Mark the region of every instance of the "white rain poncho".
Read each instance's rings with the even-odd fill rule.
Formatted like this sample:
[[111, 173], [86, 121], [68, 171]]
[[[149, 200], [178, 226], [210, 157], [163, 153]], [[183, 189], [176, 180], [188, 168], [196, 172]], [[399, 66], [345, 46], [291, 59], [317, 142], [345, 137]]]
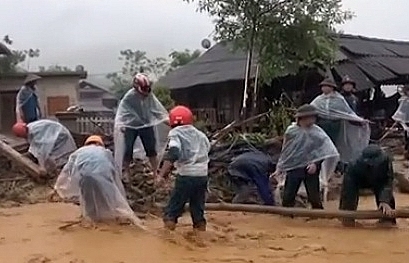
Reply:
[[[324, 188], [324, 202], [327, 199], [328, 183], [329, 178], [339, 159], [339, 154], [335, 146], [327, 134], [319, 126], [314, 125], [310, 128], [302, 128], [295, 123], [292, 123], [287, 129], [285, 133], [285, 142], [277, 166], [277, 171], [286, 172], [299, 168], [304, 168], [311, 164], [319, 161], [323, 161], [321, 165], [320, 178], [321, 188]], [[285, 178], [277, 178], [279, 183], [277, 189], [284, 185], [285, 181]], [[300, 189], [301, 193], [306, 190]]]
[[400, 98], [399, 102], [399, 106], [398, 108], [392, 117], [393, 120], [397, 122], [403, 127], [406, 132], [409, 132], [409, 126], [408, 128], [409, 120], [409, 98], [408, 96], [404, 96]]
[[206, 135], [191, 125], [185, 125], [183, 126], [179, 126], [171, 130], [168, 135], [169, 139], [168, 146], [170, 148], [174, 147], [178, 149], [180, 156], [178, 160], [174, 163], [178, 175], [187, 176], [208, 176], [208, 167], [209, 159], [208, 154], [210, 150], [210, 143]]
[[38, 161], [40, 166], [47, 170], [56, 168], [63, 165], [67, 162], [69, 155], [77, 149], [76, 144], [69, 130], [61, 124], [55, 121], [42, 119], [28, 124], [28, 133], [29, 151]]
[[[125, 142], [124, 129], [127, 128], [139, 130], [144, 128], [153, 127], [155, 132], [155, 136], [157, 145], [157, 152], [164, 151], [165, 145], [160, 145], [160, 142], [158, 134], [157, 126], [168, 120], [168, 113], [160, 102], [152, 92], [146, 98], [140, 94], [132, 87], [124, 96], [120, 102], [115, 116], [114, 133], [115, 155], [115, 161], [118, 167], [122, 167], [125, 153]], [[135, 143], [135, 148], [143, 149], [142, 144], [139, 137], [138, 137]]]
[[357, 115], [349, 106], [343, 96], [337, 92], [327, 95], [322, 94], [316, 97], [311, 103], [311, 105], [315, 106], [320, 118], [332, 120], [337, 120], [341, 122], [339, 134], [334, 142], [340, 155], [340, 161], [347, 163], [352, 162], [358, 158], [365, 147], [369, 144], [370, 136], [370, 130], [369, 123], [365, 120]]
[[77, 199], [80, 203], [82, 216], [93, 221], [99, 221], [110, 220], [120, 218], [129, 219], [136, 224], [140, 225], [140, 220], [137, 218], [127, 202], [123, 185], [120, 179], [120, 174], [119, 170], [116, 166], [111, 152], [103, 147], [94, 145], [89, 145], [81, 148], [74, 152], [70, 157], [68, 162], [64, 167], [56, 181], [54, 188], [60, 197], [67, 200]]

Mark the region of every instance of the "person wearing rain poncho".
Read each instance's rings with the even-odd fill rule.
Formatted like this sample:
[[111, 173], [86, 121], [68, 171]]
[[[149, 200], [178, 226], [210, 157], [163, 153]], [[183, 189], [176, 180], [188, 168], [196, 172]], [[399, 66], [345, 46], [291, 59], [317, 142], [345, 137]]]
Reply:
[[[357, 160], [350, 165], [343, 179], [342, 189], [340, 203], [340, 210], [348, 210], [353, 211], [357, 210], [360, 189], [371, 189], [375, 196], [377, 206], [385, 216], [385, 218], [380, 219], [379, 223], [396, 225], [396, 219], [393, 218], [395, 206], [395, 200], [393, 194], [393, 189], [394, 173], [391, 158], [377, 145], [370, 145], [365, 148]], [[355, 226], [355, 222], [354, 219], [343, 219], [343, 226]]]
[[69, 155], [77, 149], [76, 144], [69, 130], [61, 124], [55, 121], [43, 119], [43, 120], [34, 121], [28, 124], [20, 122], [16, 123], [13, 127], [13, 131], [16, 136], [27, 139], [29, 144], [29, 148], [28, 152], [34, 157], [42, 169], [48, 171], [52, 171], [55, 169], [64, 165], [68, 159]]
[[78, 201], [81, 208], [81, 217], [86, 220], [93, 222], [97, 222], [117, 220], [129, 220], [137, 225], [141, 225], [140, 220], [135, 216], [126, 199], [124, 187], [120, 178], [120, 172], [115, 163], [111, 152], [104, 147], [103, 140], [98, 136], [94, 135], [87, 138], [84, 146], [72, 153], [67, 164], [66, 164], [58, 177], [52, 194], [56, 194], [64, 200], [74, 201]]
[[398, 108], [392, 117], [393, 120], [397, 122], [402, 126], [404, 130], [405, 142], [405, 147], [406, 155], [408, 155], [409, 151], [409, 135], [408, 137], [409, 129], [409, 85], [404, 85], [401, 89], [402, 96], [399, 101], [399, 105]]
[[41, 117], [41, 112], [38, 98], [37, 93], [36, 83], [42, 77], [33, 74], [29, 74], [26, 78], [23, 85], [17, 94], [16, 101], [16, 114], [17, 122], [31, 123], [31, 122], [39, 120]]
[[341, 93], [342, 95], [345, 99], [351, 109], [356, 113], [358, 113], [359, 105], [359, 100], [357, 96], [353, 93], [356, 91], [356, 84], [354, 80], [353, 80], [348, 76], [344, 76], [342, 80], [341, 86], [342, 90]]
[[168, 121], [168, 115], [167, 111], [152, 92], [151, 83], [147, 76], [143, 74], [136, 74], [133, 80], [133, 87], [124, 95], [119, 104], [115, 118], [114, 131], [115, 159], [118, 167], [125, 169], [124, 177], [128, 179], [129, 173], [129, 166], [133, 158], [134, 146], [138, 136], [141, 141], [147, 157], [148, 157], [153, 171], [155, 175], [158, 167], [157, 150], [157, 136], [155, 136], [155, 126]]
[[[310, 104], [314, 106], [317, 110], [318, 116], [317, 125], [321, 127], [328, 135], [334, 143], [340, 154], [340, 159], [342, 168], [339, 170], [344, 171], [347, 164], [357, 159], [365, 147], [369, 144], [370, 136], [370, 130], [368, 121], [365, 120], [357, 115], [351, 108], [343, 96], [335, 90], [337, 87], [333, 81], [327, 79], [320, 83], [322, 94], [316, 97]], [[329, 165], [328, 163], [324, 163], [324, 165]]]
[[178, 219], [183, 213], [185, 205], [189, 201], [190, 212], [193, 223], [193, 229], [201, 231], [206, 231], [206, 221], [204, 215], [205, 201], [207, 189], [208, 175], [208, 165], [209, 159], [208, 154], [210, 150], [210, 143], [206, 135], [193, 126], [193, 115], [189, 108], [182, 106], [177, 106], [169, 112], [170, 124], [172, 128], [168, 136], [168, 151], [164, 158], [164, 163], [156, 181], [159, 184], [163, 178], [167, 178], [172, 167], [175, 166], [177, 173], [174, 188], [168, 203], [164, 210], [164, 215], [163, 220], [166, 228], [170, 230], [174, 230], [176, 226]]
[[[303, 105], [297, 111], [296, 116], [296, 123], [292, 123], [287, 129], [285, 133], [282, 151], [277, 165], [277, 169], [273, 176], [285, 173], [284, 193], [282, 199], [282, 205], [285, 207], [294, 207], [296, 196], [303, 181], [305, 186], [309, 202], [313, 209], [323, 209], [320, 193], [320, 174], [322, 162], [328, 160], [336, 163], [339, 155], [337, 150], [329, 137], [320, 127], [315, 124], [317, 113], [314, 107], [310, 105]], [[327, 170], [322, 172], [328, 173]]]

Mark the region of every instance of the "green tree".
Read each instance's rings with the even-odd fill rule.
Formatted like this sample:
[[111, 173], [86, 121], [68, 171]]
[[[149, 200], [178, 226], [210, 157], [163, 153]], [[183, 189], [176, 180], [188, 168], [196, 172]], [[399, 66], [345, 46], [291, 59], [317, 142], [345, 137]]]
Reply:
[[330, 64], [333, 60], [336, 46], [332, 36], [336, 26], [343, 23], [352, 17], [352, 13], [342, 9], [341, 0], [248, 0], [244, 1], [238, 0], [182, 0], [188, 2], [198, 2], [198, 11], [209, 13], [215, 20], [215, 39], [219, 41], [227, 41], [233, 43], [234, 47], [255, 52], [258, 57], [262, 77], [266, 80], [285, 75], [297, 73], [301, 69], [305, 67]]
[[[11, 52], [12, 54], [8, 56], [4, 56], [0, 57], [0, 74], [12, 73], [18, 71], [18, 65], [26, 61], [28, 62], [27, 65], [27, 69], [29, 69], [29, 61], [31, 58], [35, 58], [40, 56], [40, 50], [38, 49], [33, 49], [31, 48], [27, 50], [12, 50]], [[3, 37], [3, 43], [8, 46], [12, 46], [13, 42], [11, 38], [7, 35]]]
[[39, 71], [42, 72], [74, 72], [76, 71], [66, 66], [62, 66], [55, 64], [57, 65], [52, 65], [46, 68], [45, 66], [39, 66]]
[[191, 51], [188, 49], [183, 50], [185, 51], [174, 51], [169, 54], [170, 59], [171, 59], [169, 71], [168, 72], [172, 71], [181, 66], [183, 66], [189, 63], [200, 56], [202, 51], [198, 50]]
[[169, 110], [175, 106], [175, 102], [171, 97], [171, 93], [169, 88], [162, 86], [155, 86], [153, 89], [154, 94], [166, 109]]

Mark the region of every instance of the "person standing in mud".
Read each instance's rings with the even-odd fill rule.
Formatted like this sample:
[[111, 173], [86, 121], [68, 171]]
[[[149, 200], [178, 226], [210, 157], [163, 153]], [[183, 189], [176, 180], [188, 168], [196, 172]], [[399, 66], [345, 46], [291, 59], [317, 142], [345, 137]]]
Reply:
[[38, 98], [36, 85], [38, 80], [42, 78], [41, 77], [33, 74], [29, 74], [26, 78], [23, 85], [17, 94], [16, 103], [16, 116], [17, 122], [21, 122], [29, 124], [30, 123], [39, 120], [41, 117], [41, 111]]
[[[340, 204], [339, 208], [342, 210], [356, 211], [359, 200], [359, 189], [371, 189], [375, 195], [376, 203], [379, 209], [386, 217], [379, 220], [379, 224], [387, 224], [396, 225], [396, 219], [394, 218], [395, 200], [393, 194], [393, 187], [394, 173], [391, 158], [377, 145], [372, 144], [364, 149], [360, 157], [353, 163], [349, 166], [343, 180]], [[352, 219], [343, 219], [343, 226], [355, 226], [355, 221]]]
[[183, 213], [185, 205], [189, 201], [190, 212], [195, 230], [206, 231], [206, 220], [204, 216], [205, 202], [208, 179], [208, 170], [210, 143], [206, 135], [193, 126], [193, 115], [189, 108], [182, 106], [177, 106], [169, 112], [169, 120], [172, 128], [168, 135], [168, 151], [164, 158], [164, 162], [156, 181], [159, 185], [163, 178], [167, 178], [172, 167], [175, 166], [177, 174], [173, 190], [168, 203], [164, 210], [164, 215], [163, 219], [165, 227], [170, 230], [174, 230], [179, 218]]
[[295, 116], [296, 122], [291, 124], [287, 129], [285, 133], [282, 151], [277, 165], [277, 169], [273, 176], [277, 176], [281, 173], [286, 173], [282, 203], [283, 207], [294, 207], [297, 193], [303, 181], [308, 195], [308, 200], [311, 204], [313, 209], [323, 209], [320, 192], [320, 177], [321, 163], [325, 160], [332, 160], [336, 162], [339, 156], [337, 149], [329, 137], [320, 127], [315, 124], [317, 116], [316, 110], [314, 106], [306, 104], [298, 108], [297, 112]]
[[342, 89], [341, 93], [344, 97], [350, 108], [356, 113], [358, 112], [359, 106], [359, 100], [357, 96], [353, 93], [356, 91], [356, 84], [354, 80], [353, 80], [348, 76], [344, 76], [341, 84]]
[[274, 197], [270, 188], [270, 175], [275, 171], [276, 165], [270, 156], [260, 151], [249, 151], [251, 152], [246, 152], [238, 156], [229, 164], [228, 169], [230, 179], [235, 190], [235, 195], [231, 203], [243, 203], [248, 201], [253, 189], [253, 185], [257, 186], [257, 191], [259, 196], [263, 202], [263, 204], [272, 206], [275, 205]]

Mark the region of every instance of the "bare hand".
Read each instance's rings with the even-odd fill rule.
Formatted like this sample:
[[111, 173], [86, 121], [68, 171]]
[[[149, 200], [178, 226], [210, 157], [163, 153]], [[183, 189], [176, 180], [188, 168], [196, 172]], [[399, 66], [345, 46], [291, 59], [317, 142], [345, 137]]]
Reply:
[[314, 163], [312, 163], [308, 165], [306, 169], [307, 169], [307, 173], [311, 175], [315, 174], [317, 171], [317, 165]]
[[395, 210], [392, 209], [389, 204], [385, 203], [380, 203], [379, 208], [380, 212], [381, 210], [383, 214], [388, 217], [394, 217], [395, 215]]

